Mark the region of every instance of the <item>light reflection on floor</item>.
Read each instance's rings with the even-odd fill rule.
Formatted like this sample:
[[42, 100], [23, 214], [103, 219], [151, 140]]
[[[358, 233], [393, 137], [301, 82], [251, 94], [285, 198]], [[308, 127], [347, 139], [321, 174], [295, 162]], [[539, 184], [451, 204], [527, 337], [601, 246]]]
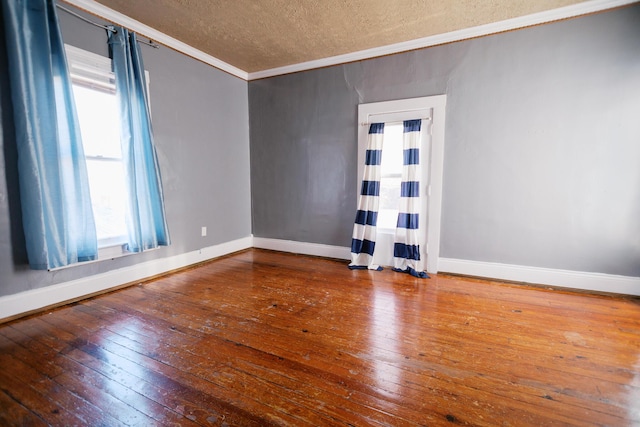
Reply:
[[[148, 368], [144, 368], [146, 356], [135, 351], [128, 352], [124, 361], [122, 356], [115, 355], [109, 351], [99, 348], [100, 353], [100, 358], [115, 371], [119, 371], [121, 374], [116, 376], [117, 382], [107, 381], [105, 389], [108, 393], [122, 400], [126, 403], [134, 408], [136, 412], [141, 412], [147, 414], [153, 414], [154, 408], [151, 407], [151, 401], [141, 394], [135, 391], [145, 387], [144, 382], [152, 384], [154, 379], [148, 376]], [[132, 341], [136, 342], [140, 351], [148, 350], [148, 346], [135, 340], [136, 336], [146, 336], [143, 325], [139, 324], [138, 320], [131, 318], [110, 324], [107, 329], [115, 335], [119, 335], [127, 337]], [[110, 377], [114, 378], [112, 371]], [[126, 392], [126, 397], [122, 395]]]
[[634, 366], [634, 378], [630, 383], [628, 401], [628, 418], [634, 420], [640, 420], [640, 355], [638, 355], [638, 359]]
[[394, 394], [398, 394], [400, 386], [402, 371], [397, 364], [398, 362], [393, 360], [393, 356], [400, 357], [398, 351], [398, 340], [400, 339], [398, 327], [396, 307], [396, 302], [394, 293], [378, 289], [373, 296], [373, 307], [371, 323], [371, 332], [370, 336], [375, 377], [379, 387], [384, 391]]

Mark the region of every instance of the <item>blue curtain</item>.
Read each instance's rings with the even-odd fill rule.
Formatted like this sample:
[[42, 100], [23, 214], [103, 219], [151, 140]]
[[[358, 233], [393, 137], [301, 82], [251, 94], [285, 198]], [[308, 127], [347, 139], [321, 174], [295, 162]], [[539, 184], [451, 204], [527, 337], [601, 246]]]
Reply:
[[61, 33], [59, 27], [54, 0], [2, 0], [5, 36], [7, 45], [9, 72], [18, 158], [18, 170], [23, 224], [29, 263], [32, 269], [50, 269], [97, 258], [97, 241], [84, 155]]
[[404, 131], [403, 136], [403, 165], [399, 211], [394, 242], [394, 271], [405, 272], [420, 278], [428, 278], [427, 273], [423, 271], [420, 249], [423, 233], [420, 228], [421, 199], [420, 194], [420, 162], [421, 120], [408, 120], [403, 122]]
[[136, 35], [121, 27], [112, 27], [115, 31], [109, 31], [109, 44], [116, 84], [116, 95], [120, 109], [122, 154], [128, 192], [129, 212], [127, 224], [128, 232], [127, 249], [132, 252], [138, 252], [170, 244], [168, 229], [165, 217], [164, 201], [159, 166], [153, 138], [149, 108], [146, 81], [141, 53], [136, 39]]
[[384, 135], [384, 123], [372, 123], [369, 128], [367, 148], [366, 152], [364, 173], [361, 190], [358, 200], [358, 209], [356, 215], [352, 237], [350, 269], [363, 269], [382, 270], [382, 267], [373, 264], [373, 256], [375, 248], [377, 219], [379, 203], [381, 168], [380, 170]]

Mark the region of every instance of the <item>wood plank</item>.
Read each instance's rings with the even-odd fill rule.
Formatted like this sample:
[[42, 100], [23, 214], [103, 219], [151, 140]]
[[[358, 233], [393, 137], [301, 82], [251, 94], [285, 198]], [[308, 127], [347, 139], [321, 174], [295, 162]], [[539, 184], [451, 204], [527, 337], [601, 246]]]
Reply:
[[[22, 340], [22, 344], [12, 346], [7, 354], [13, 356], [14, 360], [10, 365], [21, 369], [12, 369], [11, 374], [18, 377], [21, 382], [25, 382], [30, 378], [34, 379], [31, 387], [61, 407], [60, 411], [70, 412], [83, 421], [77, 425], [83, 425], [95, 423], [99, 425], [119, 425], [117, 421], [98, 408], [69, 391], [56, 381], [56, 377], [65, 371], [60, 365], [58, 360], [63, 356], [59, 354], [53, 357], [47, 356], [49, 352], [41, 347], [37, 341], [29, 339], [30, 340]], [[14, 330], [12, 334], [13, 338], [20, 340], [20, 334]], [[4, 342], [5, 336], [0, 335], [0, 342]], [[43, 354], [48, 359], [43, 364]], [[6, 328], [3, 333], [10, 332], [10, 328]]]
[[[102, 332], [110, 334], [106, 331], [96, 331], [98, 335], [93, 337], [88, 341], [77, 341], [75, 347], [92, 356], [104, 355], [103, 350], [113, 349], [119, 355], [127, 354], [131, 360], [141, 364], [131, 371], [138, 373], [144, 372], [143, 376], [137, 375], [141, 379], [146, 379], [149, 375], [155, 384], [167, 385], [171, 388], [165, 391], [175, 393], [187, 393], [189, 399], [186, 405], [182, 404], [166, 407], [175, 408], [191, 420], [196, 421], [202, 421], [203, 417], [198, 418], [197, 414], [206, 415], [207, 420], [218, 420], [223, 424], [238, 419], [233, 425], [270, 425], [276, 423], [299, 424], [286, 413], [255, 417], [250, 412], [233, 407], [234, 411], [230, 412], [226, 402], [216, 400], [197, 392], [204, 389], [209, 393], [214, 392], [218, 384], [208, 379], [208, 373], [193, 378], [194, 372], [201, 372], [193, 367], [202, 363], [201, 359], [187, 356], [186, 362], [182, 357], [177, 357], [174, 352], [168, 357], [164, 357], [159, 345], [159, 341], [150, 341], [144, 348], [140, 348], [136, 343], [132, 346], [136, 349], [128, 353], [125, 349], [113, 347], [101, 339], [95, 339], [102, 336]], [[59, 330], [72, 334], [81, 333], [82, 327], [65, 322], [62, 318], [54, 319], [50, 318], [46, 321], [54, 322]], [[109, 367], [104, 366], [104, 372], [110, 377], [119, 372], [113, 369], [113, 355], [108, 355]], [[74, 347], [68, 354], [71, 358], [83, 358], [86, 364], [88, 358], [81, 356]], [[175, 359], [181, 361], [177, 365], [182, 371], [167, 369]], [[239, 406], [243, 407], [246, 403], [242, 396], [238, 396], [233, 403]], [[259, 402], [254, 402], [263, 409], [252, 409], [259, 414], [266, 412], [268, 408]], [[140, 384], [136, 384], [147, 398], [154, 393], [147, 393], [149, 389]], [[149, 366], [157, 369], [160, 376], [145, 368]], [[148, 359], [138, 352], [149, 350]], [[199, 406], [201, 401], [206, 401], [206, 406]], [[221, 389], [229, 397], [229, 390]], [[99, 343], [100, 347], [92, 345], [95, 342]], [[214, 367], [210, 365], [205, 369], [210, 370]], [[187, 375], [180, 375], [183, 370]], [[198, 387], [191, 389], [195, 383]], [[96, 362], [88, 363], [95, 366]], [[174, 379], [180, 380], [177, 384]], [[119, 379], [116, 374], [115, 380]]]
[[60, 425], [74, 425], [79, 426], [85, 423], [71, 411], [69, 411], [59, 405], [50, 394], [56, 387], [43, 387], [39, 375], [33, 370], [22, 362], [7, 354], [0, 354], [0, 366], [11, 366], [11, 370], [0, 370], [0, 384], [2, 384], [2, 391], [8, 394], [21, 405], [29, 409], [38, 417], [43, 420], [52, 420], [47, 422]]
[[640, 304], [638, 298], [592, 295], [443, 275], [425, 281], [389, 271], [377, 272], [347, 270], [345, 262], [259, 250], [249, 250], [145, 283], [0, 326], [0, 366], [10, 368], [0, 375], [0, 424], [17, 425], [32, 423], [64, 424], [297, 425], [409, 426], [461, 424], [485, 426], [504, 425], [595, 425], [628, 426], [640, 424], [640, 411], [635, 403], [640, 397]]
[[[0, 388], [0, 425], [11, 426], [9, 425], [32, 426], [49, 426], [47, 423], [10, 395], [5, 394], [8, 393]], [[7, 386], [3, 384], [3, 388]]]
[[[282, 399], [283, 395], [273, 391], [273, 385], [265, 384], [259, 379], [233, 368], [229, 369], [219, 362], [217, 366], [212, 366], [208, 361], [206, 354], [198, 354], [190, 351], [179, 359], [175, 358], [170, 360], [178, 366], [186, 366], [190, 373], [202, 378], [227, 390], [233, 390], [241, 394], [246, 394], [246, 390], [251, 390], [251, 394], [259, 394], [261, 404], [266, 406], [275, 413], [283, 412], [278, 416], [285, 420], [289, 417], [294, 416], [287, 423], [314, 425], [327, 423], [326, 419], [317, 416], [313, 411], [300, 415], [299, 405], [287, 398]], [[58, 327], [72, 333], [74, 325], [58, 323]], [[153, 337], [149, 345], [153, 346], [159, 337]], [[157, 348], [152, 355], [160, 358], [162, 355], [157, 353]], [[81, 348], [87, 348], [86, 343]], [[137, 339], [144, 339], [138, 335]], [[250, 397], [246, 395], [245, 400]]]
[[[275, 357], [269, 354], [263, 352], [259, 352], [245, 346], [238, 346], [237, 343], [219, 339], [209, 345], [205, 345], [199, 338], [183, 334], [180, 330], [174, 329], [176, 339], [172, 340], [170, 335], [165, 341], [165, 345], [171, 345], [171, 341], [176, 341], [176, 345], [188, 343], [190, 349], [189, 352], [194, 352], [202, 357], [206, 358], [209, 351], [215, 351], [216, 357], [218, 364], [215, 368], [216, 372], [220, 373], [221, 369], [225, 369], [229, 366], [233, 366], [233, 369], [242, 372], [247, 372], [247, 369], [240, 369], [238, 365], [243, 358], [243, 353], [248, 352], [258, 353], [250, 357], [253, 359], [259, 359], [262, 365], [266, 360], [277, 361], [277, 363], [286, 366], [286, 371], [293, 371], [296, 377], [300, 376], [305, 368], [300, 366], [291, 366], [291, 362], [280, 357]], [[331, 384], [327, 386], [331, 392], [336, 392], [336, 386], [338, 390], [343, 388], [342, 394], [346, 396], [354, 393], [348, 391], [343, 385]], [[157, 342], [155, 337], [147, 336], [131, 336], [132, 339], [143, 340], [150, 340], [144, 347], [152, 346], [154, 342]], [[296, 381], [297, 386], [289, 385], [290, 390], [296, 388], [298, 395], [305, 386], [305, 382], [298, 381]], [[176, 358], [172, 358], [171, 361], [164, 360], [165, 363], [179, 365], [186, 362]], [[186, 361], [189, 365], [189, 370], [197, 372], [197, 369], [192, 368], [197, 364]], [[126, 342], [127, 338], [121, 337], [120, 342]], [[327, 375], [324, 375], [324, 379], [327, 380]], [[147, 334], [152, 333], [147, 330]], [[252, 371], [250, 375], [255, 375]], [[317, 390], [313, 393], [317, 394]]]
[[[477, 353], [486, 353], [486, 357], [492, 358], [499, 357], [504, 352], [508, 352], [508, 350], [514, 350], [510, 352], [520, 351], [517, 344], [512, 341], [501, 346], [495, 345], [489, 348], [481, 344], [478, 348], [474, 349]], [[387, 355], [384, 346], [374, 349], [377, 355], [384, 354], [391, 359], [398, 358], [403, 358], [407, 355], [391, 352]], [[461, 336], [462, 337], [456, 335], [456, 338], [461, 341], [456, 341], [456, 344], [465, 341], [473, 340], [473, 337]], [[539, 346], [545, 345], [547, 347], [544, 351], [548, 351], [550, 341], [546, 340], [544, 341], [540, 341]], [[553, 368], [553, 366], [557, 364], [556, 360], [551, 359], [546, 362], [548, 363], [547, 367]], [[338, 334], [335, 332], [330, 335], [331, 340], [335, 343], [338, 338]], [[622, 372], [625, 376], [620, 380], [624, 382], [628, 381], [629, 371], [625, 372]], [[595, 374], [591, 366], [588, 369], [589, 376], [593, 376]], [[271, 319], [269, 327], [274, 325], [277, 319]], [[582, 357], [576, 360], [587, 361], [587, 357]], [[154, 306], [154, 310], [160, 309], [160, 305]], [[587, 368], [581, 372], [577, 372], [578, 374], [587, 372]], [[403, 340], [406, 342], [408, 336], [404, 335]], [[173, 308], [171, 305], [167, 305], [169, 311]], [[453, 337], [447, 337], [449, 343]], [[470, 349], [467, 342], [466, 350]], [[201, 320], [194, 320], [194, 322], [201, 322]], [[282, 331], [277, 331], [276, 334], [282, 333]], [[496, 350], [499, 350], [497, 357], [496, 355]], [[509, 358], [513, 356], [512, 354], [508, 354]], [[458, 357], [465, 357], [465, 355], [463, 354]], [[610, 377], [612, 373], [606, 373]], [[532, 341], [536, 339], [538, 338], [532, 338]], [[424, 327], [423, 331], [427, 329]], [[457, 348], [457, 345], [454, 350]]]
[[[551, 397], [547, 395], [544, 394], [543, 391], [539, 390], [536, 395], [535, 393], [531, 394], [535, 397], [535, 400], [533, 404], [536, 405], [538, 400], [546, 396], [548, 396], [544, 398], [550, 399]], [[591, 415], [588, 407], [583, 411], [584, 417], [588, 419]], [[393, 367], [389, 365], [385, 365], [388, 369], [397, 369]], [[158, 306], [156, 305], [155, 304], [153, 310], [157, 310]], [[215, 347], [218, 349], [221, 347], [217, 346]], [[197, 323], [200, 321], [194, 321]], [[361, 363], [363, 361], [360, 361], [360, 365]], [[400, 370], [400, 368], [396, 368], [399, 370]], [[405, 374], [406, 376], [406, 371]]]

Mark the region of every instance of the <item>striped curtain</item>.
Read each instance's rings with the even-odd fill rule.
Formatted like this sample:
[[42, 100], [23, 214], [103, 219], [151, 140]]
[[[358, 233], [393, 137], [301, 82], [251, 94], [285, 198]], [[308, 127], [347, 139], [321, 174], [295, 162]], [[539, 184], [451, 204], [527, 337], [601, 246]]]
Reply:
[[348, 265], [350, 269], [362, 269], [383, 270], [378, 266], [373, 264], [373, 257], [375, 246], [377, 217], [378, 213], [381, 171], [380, 167], [381, 163], [384, 132], [384, 123], [372, 123], [369, 128], [364, 173], [361, 190], [358, 200], [358, 207], [352, 236], [351, 255], [352, 262]]
[[405, 272], [419, 278], [426, 278], [430, 277], [423, 271], [423, 263], [420, 256], [420, 236], [425, 232], [419, 228], [420, 223], [419, 219], [421, 206], [420, 191], [420, 153], [421, 127], [422, 119], [404, 121], [403, 148], [404, 157], [402, 175], [400, 204], [396, 232], [394, 242], [394, 271]]

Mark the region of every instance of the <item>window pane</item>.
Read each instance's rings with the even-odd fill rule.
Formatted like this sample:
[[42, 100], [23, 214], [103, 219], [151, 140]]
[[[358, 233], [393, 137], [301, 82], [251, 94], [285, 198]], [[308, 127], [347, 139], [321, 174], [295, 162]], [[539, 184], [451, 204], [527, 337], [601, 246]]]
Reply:
[[96, 224], [98, 240], [126, 235], [126, 203], [125, 199], [126, 191], [123, 169], [121, 161], [95, 160], [87, 159], [87, 164], [93, 208]]
[[111, 60], [67, 45], [67, 54], [85, 155], [99, 248], [119, 245], [125, 242], [127, 232], [126, 223], [128, 213], [128, 196], [122, 159], [120, 136], [120, 114], [116, 98], [115, 78], [111, 69]]
[[397, 219], [399, 203], [401, 182], [401, 178], [382, 178], [381, 183], [380, 192], [378, 220], [378, 227], [386, 229], [395, 229]]
[[403, 124], [393, 124], [391, 125], [385, 125], [381, 169], [382, 176], [395, 175], [399, 175], [402, 173], [403, 159]]
[[395, 177], [393, 178], [384, 178], [381, 180], [380, 191], [380, 203], [379, 205], [380, 209], [398, 209], [399, 204], [399, 200], [401, 192], [401, 177]]
[[114, 244], [114, 240], [120, 243], [126, 234], [126, 190], [121, 155], [119, 114], [114, 93], [108, 90], [97, 87], [89, 87], [74, 83], [74, 93], [85, 153], [94, 215], [99, 246], [108, 246]]
[[382, 156], [381, 171], [382, 175], [380, 187], [380, 201], [377, 226], [381, 229], [394, 230], [396, 226], [401, 190], [401, 178], [403, 163], [403, 128], [402, 124], [386, 124], [384, 131], [384, 139]]
[[380, 209], [378, 213], [378, 218], [377, 225], [378, 229], [383, 230], [395, 230], [397, 222], [398, 213], [398, 209]]
[[107, 92], [74, 84], [74, 92], [83, 142], [84, 151], [86, 156], [98, 157], [121, 158], [119, 114], [114, 93]]

